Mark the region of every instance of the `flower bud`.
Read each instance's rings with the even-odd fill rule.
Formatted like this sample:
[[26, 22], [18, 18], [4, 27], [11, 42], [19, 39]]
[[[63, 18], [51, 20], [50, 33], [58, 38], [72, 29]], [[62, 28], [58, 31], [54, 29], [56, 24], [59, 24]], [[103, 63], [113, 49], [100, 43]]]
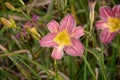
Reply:
[[30, 29], [30, 32], [33, 37], [37, 39], [41, 38], [40, 37], [40, 35], [37, 31], [35, 27], [34, 27]]
[[92, 28], [94, 20], [94, 9], [97, 2], [96, 0], [88, 0], [89, 4], [89, 8], [90, 12], [89, 12], [90, 24], [90, 30], [91, 32]]
[[14, 20], [15, 19], [10, 19], [11, 24], [12, 22], [12, 27], [17, 28], [16, 24]]
[[14, 6], [8, 2], [5, 2], [6, 7], [11, 10], [14, 11], [16, 10]]
[[3, 18], [0, 18], [0, 20], [4, 26], [6, 26], [10, 28], [13, 26], [11, 22], [5, 18], [1, 17]]
[[88, 0], [89, 4], [90, 15], [88, 16], [90, 16], [90, 20], [94, 20], [94, 9], [97, 1], [95, 0]]

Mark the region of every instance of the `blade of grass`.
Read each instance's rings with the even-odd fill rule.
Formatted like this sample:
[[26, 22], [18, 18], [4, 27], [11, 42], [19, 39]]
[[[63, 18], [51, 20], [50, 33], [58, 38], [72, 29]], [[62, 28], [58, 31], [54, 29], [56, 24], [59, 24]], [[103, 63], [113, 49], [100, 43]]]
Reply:
[[33, 68], [28, 65], [28, 64], [23, 61], [23, 59], [19, 58], [17, 59], [24, 64], [32, 73], [34, 75], [35, 75], [38, 80], [42, 80], [41, 79], [40, 77], [35, 70], [33, 70]]
[[95, 74], [87, 60], [85, 56], [83, 54], [83, 58], [86, 64], [86, 65], [88, 68], [93, 78], [93, 80], [96, 80]]
[[15, 55], [18, 56], [32, 63], [37, 66], [42, 70], [46, 72], [45, 73], [50, 77], [53, 77], [49, 72], [47, 68], [46, 67], [41, 65], [35, 61], [30, 59], [29, 58], [18, 54], [19, 55]]

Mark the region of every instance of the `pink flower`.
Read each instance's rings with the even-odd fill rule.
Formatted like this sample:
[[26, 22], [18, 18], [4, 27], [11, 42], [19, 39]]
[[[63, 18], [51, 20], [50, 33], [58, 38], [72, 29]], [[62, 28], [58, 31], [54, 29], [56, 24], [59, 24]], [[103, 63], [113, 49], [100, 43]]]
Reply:
[[39, 16], [35, 14], [34, 14], [32, 18], [33, 23], [34, 22], [38, 22], [39, 18]]
[[117, 32], [120, 32], [120, 5], [117, 5], [115, 6], [111, 9], [110, 7], [106, 6], [100, 8], [100, 18], [101, 20], [96, 23], [96, 27], [97, 29], [101, 29], [102, 30], [100, 36], [100, 40], [105, 44], [107, 44], [111, 42], [115, 37]]
[[65, 18], [64, 17], [60, 23], [60, 25], [54, 20], [53, 20], [47, 24], [48, 30], [49, 28], [50, 33], [49, 33], [39, 41], [40, 45], [43, 47], [52, 47], [54, 48], [51, 56], [53, 58], [59, 60], [61, 59], [64, 53], [63, 50], [64, 49], [66, 53], [72, 56], [82, 56], [84, 51], [84, 47], [82, 43], [78, 40], [78, 38], [84, 35], [84, 31], [82, 27], [78, 26], [79, 27], [75, 27], [76, 25], [75, 21], [72, 15], [70, 14], [68, 14]]
[[[21, 36], [26, 37], [28, 34], [28, 32], [31, 33], [29, 32], [37, 34], [37, 36], [41, 36], [37, 33], [36, 27], [35, 29], [35, 26], [39, 26], [38, 19], [39, 21], [39, 16], [38, 16], [34, 14], [32, 17], [33, 24], [31, 21], [28, 21], [23, 24], [21, 32], [17, 33], [15, 36], [17, 39], [21, 37]], [[33, 25], [34, 22], [35, 25]]]

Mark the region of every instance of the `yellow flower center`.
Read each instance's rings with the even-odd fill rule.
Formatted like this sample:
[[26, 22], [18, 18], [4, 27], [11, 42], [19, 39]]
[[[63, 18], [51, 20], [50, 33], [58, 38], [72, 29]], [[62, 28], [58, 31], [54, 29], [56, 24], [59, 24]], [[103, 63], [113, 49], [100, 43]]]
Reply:
[[71, 45], [71, 42], [70, 37], [67, 31], [65, 30], [61, 31], [63, 32], [58, 33], [58, 34], [54, 39], [55, 42], [59, 44], [60, 47], [67, 46], [67, 45]]
[[108, 19], [108, 23], [106, 24], [110, 31], [110, 32], [114, 32], [119, 30], [120, 28], [120, 19], [109, 17]]

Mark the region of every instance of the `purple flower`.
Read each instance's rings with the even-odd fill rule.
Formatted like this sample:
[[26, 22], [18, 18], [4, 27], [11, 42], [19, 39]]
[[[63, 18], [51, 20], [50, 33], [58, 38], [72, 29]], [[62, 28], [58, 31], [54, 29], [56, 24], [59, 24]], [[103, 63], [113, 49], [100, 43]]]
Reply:
[[22, 34], [23, 37], [27, 36], [27, 33], [25, 29], [24, 30], [23, 28], [21, 33], [17, 33], [15, 36], [16, 39], [17, 37], [17, 39], [21, 37]]
[[101, 20], [96, 23], [96, 27], [97, 29], [101, 29], [102, 30], [100, 36], [100, 40], [105, 44], [107, 44], [111, 42], [115, 37], [117, 32], [120, 32], [120, 5], [116, 5], [111, 9], [110, 7], [106, 6], [100, 8], [100, 18]]
[[34, 14], [32, 18], [33, 22], [37, 22], [39, 20], [39, 16]]
[[32, 20], [35, 25], [36, 24], [35, 26], [33, 25], [32, 22], [28, 21], [24, 24], [21, 32], [15, 35], [16, 38], [20, 38], [21, 34], [24, 38], [25, 37], [27, 36], [27, 32], [28, 33], [32, 34], [30, 35], [37, 39], [37, 37], [41, 37], [40, 36], [37, 31], [35, 27], [36, 26], [37, 25], [38, 26], [39, 25], [38, 22], [39, 16], [35, 15], [33, 15]]
[[75, 21], [72, 15], [70, 14], [68, 14], [65, 18], [64, 17], [60, 23], [60, 25], [54, 20], [53, 20], [47, 24], [48, 30], [49, 28], [50, 33], [49, 33], [39, 41], [40, 45], [40, 46], [45, 47], [52, 47], [54, 48], [51, 56], [53, 58], [59, 60], [61, 59], [64, 53], [63, 51], [64, 49], [66, 53], [72, 56], [83, 56], [84, 48], [83, 44], [78, 40], [78, 38], [84, 35], [84, 31], [82, 27], [78, 26], [79, 27], [75, 27], [76, 25]]

